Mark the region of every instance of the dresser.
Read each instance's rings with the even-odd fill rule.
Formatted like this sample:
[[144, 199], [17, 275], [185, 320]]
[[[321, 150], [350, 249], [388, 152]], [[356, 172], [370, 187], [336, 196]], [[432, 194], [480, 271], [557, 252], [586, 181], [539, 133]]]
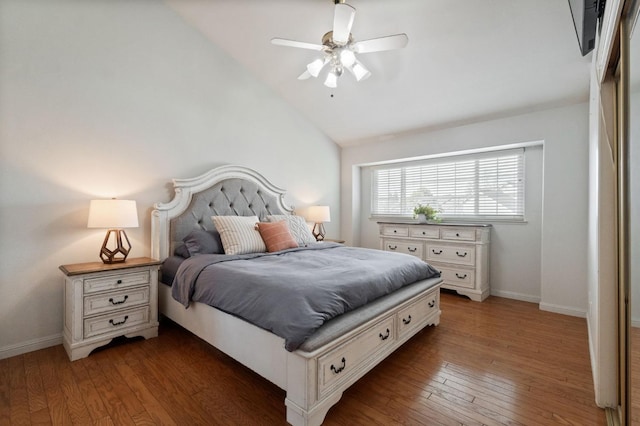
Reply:
[[417, 257], [429, 263], [440, 271], [443, 281], [442, 288], [451, 289], [476, 301], [482, 301], [490, 295], [489, 271], [490, 249], [490, 235], [491, 225], [479, 225], [444, 223], [440, 224], [422, 224], [408, 223], [378, 222], [381, 248], [383, 250], [409, 254]]
[[147, 338], [156, 337], [158, 333], [158, 297], [157, 293], [158, 273], [161, 262], [150, 258], [134, 258], [122, 263], [108, 264], [97, 262], [63, 265], [59, 268], [64, 274], [64, 313], [63, 344], [69, 357], [73, 361], [88, 356], [92, 350], [109, 343], [113, 338], [121, 336], [131, 337], [140, 336]]

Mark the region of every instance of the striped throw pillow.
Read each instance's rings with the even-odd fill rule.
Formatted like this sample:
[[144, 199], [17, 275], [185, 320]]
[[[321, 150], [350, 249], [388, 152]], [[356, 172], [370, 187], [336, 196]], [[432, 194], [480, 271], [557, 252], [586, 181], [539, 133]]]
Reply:
[[212, 216], [212, 219], [220, 235], [225, 254], [231, 255], [236, 254], [257, 253], [266, 251], [266, 247], [262, 238], [255, 225], [259, 222], [257, 216]]
[[294, 215], [269, 215], [266, 219], [270, 222], [286, 221], [291, 234], [298, 244], [300, 246], [304, 246], [310, 243], [315, 243], [316, 240], [303, 217]]

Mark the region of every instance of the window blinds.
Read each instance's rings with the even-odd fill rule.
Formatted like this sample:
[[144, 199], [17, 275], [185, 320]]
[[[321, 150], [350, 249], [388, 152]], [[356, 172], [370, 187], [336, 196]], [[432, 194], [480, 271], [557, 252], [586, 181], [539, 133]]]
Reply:
[[442, 217], [452, 217], [482, 219], [499, 218], [520, 220], [524, 219], [524, 148], [410, 162], [373, 168], [372, 185], [372, 215], [394, 216], [399, 215], [413, 215], [413, 208], [418, 204], [427, 204], [440, 210]]

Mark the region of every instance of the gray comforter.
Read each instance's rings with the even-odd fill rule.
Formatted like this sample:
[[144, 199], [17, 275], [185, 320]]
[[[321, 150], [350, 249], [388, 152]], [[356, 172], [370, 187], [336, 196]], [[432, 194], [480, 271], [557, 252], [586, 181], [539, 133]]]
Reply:
[[439, 272], [431, 266], [412, 256], [369, 249], [347, 247], [333, 243], [323, 243], [274, 253], [262, 253], [243, 255], [199, 255], [185, 260], [178, 269], [172, 285], [172, 296], [187, 308], [191, 301], [202, 302], [244, 319], [285, 339], [285, 348], [289, 351], [295, 350], [326, 321], [417, 281], [438, 276]]

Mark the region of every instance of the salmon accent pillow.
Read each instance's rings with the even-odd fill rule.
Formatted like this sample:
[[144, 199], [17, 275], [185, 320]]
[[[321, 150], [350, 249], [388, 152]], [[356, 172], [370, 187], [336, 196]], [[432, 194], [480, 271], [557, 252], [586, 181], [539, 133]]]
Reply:
[[282, 221], [273, 223], [267, 222], [259, 222], [256, 226], [266, 246], [268, 252], [277, 252], [286, 249], [298, 247], [298, 244], [292, 236], [286, 221]]

